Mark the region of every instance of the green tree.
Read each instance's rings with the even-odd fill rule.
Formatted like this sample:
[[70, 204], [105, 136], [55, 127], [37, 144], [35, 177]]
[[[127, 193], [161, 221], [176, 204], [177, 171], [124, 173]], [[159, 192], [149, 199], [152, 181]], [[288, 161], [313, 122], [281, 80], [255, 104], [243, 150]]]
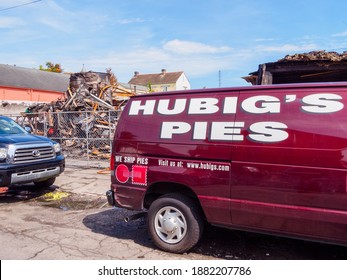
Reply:
[[46, 67], [48, 68], [44, 68], [41, 64], [39, 68], [39, 69], [43, 71], [54, 72], [58, 73], [62, 73], [63, 70], [62, 69], [60, 64], [55, 64], [51, 62], [46, 62]]

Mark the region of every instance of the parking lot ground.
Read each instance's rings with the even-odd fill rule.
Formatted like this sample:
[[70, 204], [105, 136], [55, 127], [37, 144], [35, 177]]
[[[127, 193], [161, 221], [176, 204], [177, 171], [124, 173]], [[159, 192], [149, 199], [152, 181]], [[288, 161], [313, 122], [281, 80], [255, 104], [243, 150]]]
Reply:
[[18, 194], [10, 197], [0, 197], [0, 259], [5, 260], [88, 260], [216, 260], [220, 259], [231, 260], [306, 260], [317, 259], [326, 260], [347, 260], [347, 247], [331, 245], [251, 233], [227, 230], [206, 225], [204, 234], [200, 242], [191, 252], [182, 255], [168, 253], [158, 250], [152, 243], [147, 233], [145, 218], [124, 223], [124, 218], [134, 213], [128, 210], [111, 207], [107, 203], [105, 193], [110, 188], [110, 175], [107, 171], [99, 173], [103, 168], [89, 168], [78, 166], [68, 166], [63, 174], [56, 181], [53, 187], [47, 190], [39, 192], [30, 185], [18, 188]]
[[66, 260], [101, 259], [105, 260], [116, 259], [122, 260], [169, 259], [216, 259], [213, 257], [193, 253], [180, 255], [166, 253], [156, 249], [148, 238], [144, 218], [126, 223], [123, 219], [134, 212], [108, 206], [105, 194], [110, 186], [110, 176], [107, 172], [99, 174], [100, 169], [75, 167], [67, 167], [64, 173], [56, 179], [54, 186], [43, 192], [38, 192], [30, 185], [18, 188], [18, 195], [0, 198], [0, 260], [27, 260], [31, 259], [44, 260]]
[[62, 176], [57, 177], [55, 184], [59, 189], [76, 194], [83, 194], [101, 196], [105, 196], [106, 191], [110, 189], [110, 172], [108, 171], [106, 166], [100, 166], [99, 168], [95, 168], [85, 167], [77, 165], [73, 166], [68, 164]]

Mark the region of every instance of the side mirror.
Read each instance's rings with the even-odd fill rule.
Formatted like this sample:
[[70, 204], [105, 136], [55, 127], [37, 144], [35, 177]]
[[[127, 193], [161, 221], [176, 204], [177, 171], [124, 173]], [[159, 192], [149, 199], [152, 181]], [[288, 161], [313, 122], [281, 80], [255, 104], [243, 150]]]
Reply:
[[29, 126], [25, 126], [24, 128], [26, 132], [31, 133], [32, 131], [31, 127]]

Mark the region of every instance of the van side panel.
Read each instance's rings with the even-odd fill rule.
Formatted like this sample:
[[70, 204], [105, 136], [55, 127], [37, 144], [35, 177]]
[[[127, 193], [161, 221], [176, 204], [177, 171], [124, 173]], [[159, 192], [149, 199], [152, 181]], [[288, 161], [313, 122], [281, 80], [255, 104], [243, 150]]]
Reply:
[[[227, 157], [227, 160], [231, 155], [231, 150], [229, 146], [221, 145], [217, 146], [205, 145], [181, 145], [166, 143], [139, 143], [138, 148], [139, 154], [150, 158], [148, 177], [151, 184], [161, 184], [163, 188], [166, 184], [176, 184], [189, 187], [198, 197], [201, 205], [205, 211], [205, 215], [208, 220], [222, 224], [227, 225], [231, 223], [230, 215], [226, 214], [230, 212], [230, 173], [231, 169], [230, 160], [217, 161], [215, 160]], [[158, 151], [161, 151], [162, 157], [157, 157]], [[177, 188], [177, 192], [181, 191]]]
[[143, 210], [156, 198], [168, 192], [179, 192], [197, 199], [208, 222], [228, 227], [323, 240], [347, 244], [347, 83], [308, 84], [200, 90], [138, 96], [131, 98], [123, 112], [116, 131], [112, 149], [112, 159], [114, 166], [111, 177], [116, 205], [130, 209]]
[[[346, 95], [346, 90], [337, 88], [307, 88], [303, 89], [270, 90], [253, 92], [242, 92], [239, 99], [240, 108], [247, 106], [247, 101], [256, 96], [263, 96], [254, 105], [254, 110], [271, 105], [274, 108], [255, 115], [243, 110], [238, 111], [236, 121], [244, 121], [247, 128], [242, 131], [245, 141], [236, 144], [233, 155], [231, 187], [231, 201], [232, 223], [241, 227], [319, 238], [332, 238], [337, 241], [346, 240], [347, 206], [346, 184], [347, 114], [342, 97]], [[285, 125], [286, 139], [276, 142], [265, 144], [255, 140], [268, 137], [276, 131], [268, 129], [269, 136], [260, 134], [256, 127], [251, 127], [255, 120], [268, 124], [267, 128], [272, 127], [272, 121]], [[271, 100], [267, 96], [276, 97], [270, 101], [260, 100], [265, 99]]]
[[[227, 90], [214, 97], [214, 90], [209, 94], [202, 95], [198, 92], [190, 95], [175, 94], [167, 95], [153, 95], [146, 98], [132, 98], [126, 107], [118, 124], [113, 147], [113, 152], [115, 159], [115, 175], [112, 179], [112, 187], [115, 191], [115, 200], [119, 206], [139, 210], [144, 209], [145, 196], [154, 192], [164, 194], [168, 187], [172, 191], [180, 192], [184, 189], [198, 199], [207, 220], [213, 223], [227, 226], [231, 225], [230, 206], [230, 180], [232, 147], [228, 141], [211, 142], [210, 137], [221, 137], [218, 131], [211, 127], [213, 122], [217, 123], [221, 121], [223, 112], [227, 112], [225, 121], [232, 124], [235, 118], [235, 109], [237, 102], [238, 91]], [[134, 180], [139, 168], [145, 179], [140, 182]]]

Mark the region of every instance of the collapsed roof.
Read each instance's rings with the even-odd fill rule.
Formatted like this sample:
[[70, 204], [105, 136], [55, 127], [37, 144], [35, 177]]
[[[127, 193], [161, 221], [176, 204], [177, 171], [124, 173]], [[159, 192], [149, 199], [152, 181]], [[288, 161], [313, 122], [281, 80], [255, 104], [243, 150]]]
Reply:
[[347, 51], [340, 54], [336, 52], [312, 51], [313, 52], [299, 54], [289, 55], [275, 62], [260, 64], [257, 71], [251, 73], [246, 77], [242, 78], [253, 85], [279, 84], [292, 83], [330, 82], [347, 81]]

